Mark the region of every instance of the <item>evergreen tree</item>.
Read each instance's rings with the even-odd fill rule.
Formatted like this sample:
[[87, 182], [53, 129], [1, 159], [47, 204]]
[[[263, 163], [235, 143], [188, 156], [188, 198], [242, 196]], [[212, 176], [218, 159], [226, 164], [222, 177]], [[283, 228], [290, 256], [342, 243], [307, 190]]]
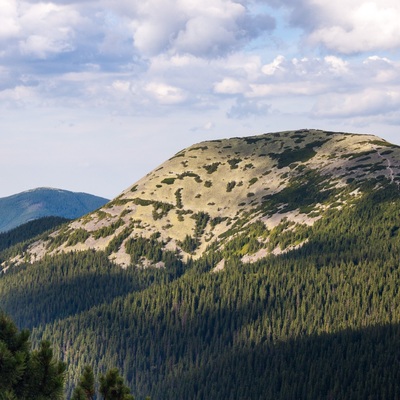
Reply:
[[18, 383], [23, 379], [26, 368], [29, 348], [29, 332], [25, 330], [25, 331], [18, 332], [18, 330], [10, 318], [0, 312], [0, 393], [11, 393]]
[[63, 398], [64, 383], [66, 367], [64, 363], [55, 360], [49, 342], [45, 341], [41, 342], [39, 350], [30, 352], [29, 332], [26, 330], [19, 332], [12, 320], [4, 314], [0, 312], [0, 400], [10, 400], [14, 399], [27, 400], [41, 400], [50, 399], [55, 400]]
[[104, 400], [134, 400], [134, 397], [130, 393], [130, 389], [124, 384], [123, 379], [119, 374], [118, 369], [114, 368], [105, 373], [107, 375], [101, 375], [99, 379], [100, 383], [100, 393]]
[[[134, 397], [130, 393], [130, 389], [125, 385], [122, 377], [120, 376], [117, 368], [112, 368], [105, 375], [101, 375], [99, 379], [100, 384], [100, 388], [99, 392], [104, 400], [134, 400]], [[85, 366], [81, 377], [78, 384], [74, 390], [71, 400], [91, 400], [95, 399], [96, 392], [95, 389], [95, 384], [93, 370], [91, 366]]]
[[95, 397], [95, 383], [93, 371], [92, 366], [86, 365], [83, 372], [78, 384], [74, 391], [73, 395], [72, 400], [93, 400]]
[[73, 394], [71, 398], [71, 400], [87, 400], [88, 398], [84, 390], [81, 386], [77, 386], [74, 390]]

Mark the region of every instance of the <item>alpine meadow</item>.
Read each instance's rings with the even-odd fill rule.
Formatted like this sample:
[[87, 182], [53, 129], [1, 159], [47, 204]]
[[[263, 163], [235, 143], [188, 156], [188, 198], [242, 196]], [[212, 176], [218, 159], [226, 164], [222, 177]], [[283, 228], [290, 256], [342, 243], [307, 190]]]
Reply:
[[[400, 148], [376, 136], [314, 130], [299, 130], [236, 138], [207, 141], [183, 149], [97, 210], [71, 221], [41, 219], [0, 236], [0, 359], [0, 399], [89, 399], [98, 398], [167, 400], [400, 399]], [[45, 383], [39, 360], [46, 360], [49, 379]], [[107, 391], [111, 386], [119, 391]]]

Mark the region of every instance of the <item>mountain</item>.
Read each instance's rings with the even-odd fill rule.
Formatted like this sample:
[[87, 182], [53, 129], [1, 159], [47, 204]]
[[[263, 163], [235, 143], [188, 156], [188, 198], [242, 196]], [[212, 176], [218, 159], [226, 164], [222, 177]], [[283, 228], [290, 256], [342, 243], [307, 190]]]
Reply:
[[3, 198], [0, 198], [0, 232], [7, 231], [25, 223], [42, 217], [51, 216], [61, 217], [69, 219], [75, 219], [104, 205], [108, 200], [104, 198], [84, 193], [77, 193], [64, 190], [49, 188], [37, 188], [32, 190], [27, 191]]
[[[162, 250], [179, 251], [185, 261], [189, 257], [198, 258], [210, 250], [226, 250], [233, 237], [240, 235], [252, 238], [248, 246], [255, 251], [242, 250], [244, 259], [250, 262], [272, 252], [276, 253], [301, 245], [300, 239], [285, 243], [280, 243], [278, 234], [273, 241], [266, 235], [262, 241], [257, 235], [258, 229], [283, 230], [301, 233], [331, 209], [339, 209], [361, 195], [361, 187], [366, 180], [373, 179], [377, 182], [399, 182], [397, 165], [400, 159], [399, 148], [374, 136], [337, 133], [312, 130], [275, 133], [257, 136], [203, 142], [184, 149], [126, 190], [118, 197], [101, 208], [73, 222], [45, 240], [35, 243], [26, 253], [35, 261], [47, 254], [93, 249], [106, 251], [112, 261], [123, 266], [129, 265], [132, 261], [131, 246], [127, 245], [136, 237], [148, 239], [158, 235], [157, 241], [162, 244]], [[140, 257], [135, 264], [148, 265], [155, 261]]]
[[400, 290], [400, 212], [400, 148], [375, 136], [307, 130], [204, 142], [184, 149], [100, 209], [0, 253], [0, 305], [20, 326], [30, 328], [34, 346], [44, 339], [50, 340], [59, 357], [69, 365], [66, 395], [68, 399], [86, 363], [92, 365], [96, 375], [117, 366], [137, 399], [170, 400], [235, 399], [400, 399]]

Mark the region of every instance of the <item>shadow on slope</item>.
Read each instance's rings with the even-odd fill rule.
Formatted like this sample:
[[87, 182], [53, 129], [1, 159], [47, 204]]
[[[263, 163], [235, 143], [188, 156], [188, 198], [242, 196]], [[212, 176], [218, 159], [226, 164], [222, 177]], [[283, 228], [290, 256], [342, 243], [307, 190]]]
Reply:
[[370, 327], [358, 330], [348, 330], [332, 334], [315, 335], [291, 340], [273, 345], [267, 343], [251, 346], [251, 343], [241, 348], [231, 348], [208, 360], [205, 366], [184, 371], [160, 385], [154, 391], [153, 399], [213, 399], [250, 400], [326, 399], [345, 400], [366, 399], [383, 400], [400, 398], [400, 326], [396, 324]]
[[90, 309], [95, 306], [104, 303], [111, 303], [116, 297], [147, 288], [155, 282], [170, 281], [181, 274], [181, 264], [179, 263], [165, 270], [150, 269], [143, 271], [133, 268], [124, 269], [110, 262], [105, 254], [101, 252], [88, 251], [86, 252], [70, 253], [48, 258], [37, 263], [23, 267], [15, 267], [9, 272], [0, 277], [0, 287], [1, 309], [12, 316], [17, 326], [30, 329], [41, 324], [47, 324]]

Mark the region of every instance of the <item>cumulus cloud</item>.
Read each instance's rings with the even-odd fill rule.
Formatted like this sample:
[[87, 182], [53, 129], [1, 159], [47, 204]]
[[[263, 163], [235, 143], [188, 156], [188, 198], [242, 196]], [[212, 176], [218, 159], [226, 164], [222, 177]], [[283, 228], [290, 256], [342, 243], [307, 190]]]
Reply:
[[73, 7], [66, 5], [58, 5], [51, 3], [36, 3], [32, 4], [22, 1], [12, 1], [5, 0], [5, 4], [0, 11], [0, 17], [2, 22], [0, 30], [0, 40], [8, 39], [3, 45], [4, 52], [15, 53], [15, 49], [19, 49], [22, 56], [26, 56], [44, 59], [53, 54], [63, 53], [74, 49], [75, 30], [78, 25], [82, 23], [82, 18], [79, 14]]
[[[400, 8], [395, 1], [387, 0], [376, 1], [342, 0], [333, 3], [320, 0], [268, 0], [268, 4], [290, 8], [290, 26], [301, 27], [311, 47], [303, 48], [293, 57], [293, 48], [286, 53], [284, 48], [274, 47], [269, 36], [276, 26], [275, 19], [261, 1], [233, 0], [146, 0], [139, 2], [124, 0], [55, 0], [47, 2], [37, 2], [26, 0], [4, 0], [0, 15], [3, 23], [0, 28], [0, 83], [1, 99], [20, 105], [24, 86], [29, 101], [44, 104], [103, 107], [115, 112], [137, 113], [186, 106], [192, 110], [223, 109], [230, 119], [266, 115], [277, 99], [314, 98], [313, 116], [362, 114], [363, 110], [383, 110], [382, 103], [396, 104], [396, 96], [390, 93], [389, 86], [399, 83], [399, 64], [388, 57], [367, 54], [363, 61], [349, 58], [345, 54], [379, 48], [395, 48], [398, 39], [396, 19]], [[347, 114], [325, 100], [324, 95], [348, 108]], [[363, 105], [358, 108], [350, 105], [357, 95], [361, 95]], [[321, 45], [326, 49], [320, 53], [316, 49]]]
[[245, 83], [229, 77], [225, 77], [222, 81], [218, 82], [214, 85], [214, 89], [216, 93], [225, 94], [239, 94], [245, 92], [247, 88], [247, 86]]
[[262, 68], [262, 72], [267, 75], [274, 75], [280, 72], [284, 72], [285, 68], [283, 66], [284, 61], [285, 63], [285, 58], [283, 55], [279, 55], [270, 63], [263, 66]]
[[[362, 60], [345, 60], [344, 58], [332, 55], [321, 57], [287, 58], [282, 55], [278, 55], [271, 61], [259, 66], [259, 73], [248, 75], [239, 73], [239, 69], [235, 71], [231, 70], [229, 75], [214, 83], [213, 89], [216, 95], [233, 97], [237, 100], [227, 113], [229, 118], [245, 118], [254, 115], [266, 115], [277, 99], [287, 99], [288, 103], [309, 101], [310, 98], [314, 104], [309, 113], [310, 118], [338, 118], [345, 119], [357, 117], [365, 117], [369, 115], [388, 115], [400, 106], [400, 64], [386, 57], [370, 56]], [[286, 103], [278, 101], [282, 106]], [[285, 112], [285, 108], [281, 108], [281, 112]]]
[[337, 0], [333, 2], [322, 0], [284, 0], [280, 1], [270, 0], [270, 3], [276, 6], [285, 6], [291, 9], [291, 24], [304, 29], [308, 43], [312, 45], [321, 45], [331, 51], [345, 54], [360, 53], [385, 49], [396, 49], [400, 47], [400, 27], [398, 23], [400, 16], [400, 3], [396, 0]]
[[151, 82], [146, 86], [145, 90], [152, 96], [161, 104], [177, 104], [183, 102], [186, 98], [184, 91], [177, 87], [172, 86], [164, 83], [155, 82]]
[[350, 118], [364, 116], [369, 117], [378, 115], [387, 114], [399, 108], [400, 104], [400, 88], [394, 88], [390, 90], [368, 89], [356, 93], [346, 94], [336, 94], [329, 96], [320, 98], [313, 107], [312, 114], [319, 118]]
[[8, 39], [14, 37], [18, 35], [20, 28], [18, 22], [17, 23], [18, 18], [17, 5], [14, 0], [3, 0], [0, 9], [0, 18], [1, 22], [0, 27], [0, 40]]
[[214, 57], [223, 55], [246, 44], [253, 38], [273, 30], [275, 26], [275, 21], [271, 16], [262, 14], [253, 16], [245, 5], [229, 0], [182, 0], [178, 1], [164, 0], [145, 0], [131, 12], [134, 45], [143, 55], [152, 56], [165, 52], [171, 52], [177, 54], [190, 54], [203, 57]]

